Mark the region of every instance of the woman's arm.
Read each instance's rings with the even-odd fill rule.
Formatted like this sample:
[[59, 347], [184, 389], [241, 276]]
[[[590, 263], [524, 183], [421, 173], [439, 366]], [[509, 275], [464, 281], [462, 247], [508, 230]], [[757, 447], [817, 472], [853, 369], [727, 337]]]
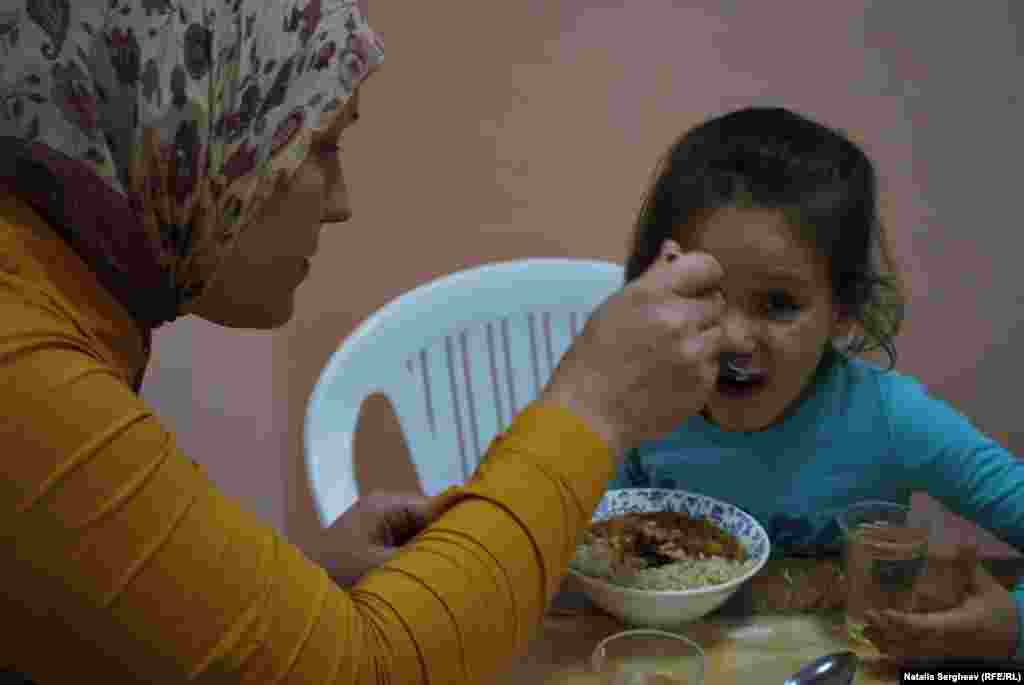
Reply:
[[223, 494], [179, 451], [171, 435], [70, 321], [20, 292], [17, 279], [0, 274], [0, 385], [6, 405], [0, 423], [0, 523], [4, 621], [21, 629], [0, 647], [4, 659], [39, 682], [73, 682], [81, 673], [102, 673], [108, 682], [289, 683], [374, 683], [382, 681], [449, 683], [484, 682], [523, 648], [538, 625], [574, 549], [577, 531], [585, 524], [614, 465], [607, 446], [570, 412], [557, 407], [530, 407], [495, 444], [472, 482], [448, 495], [447, 511], [397, 558], [369, 574], [349, 592], [343, 591], [299, 551]]

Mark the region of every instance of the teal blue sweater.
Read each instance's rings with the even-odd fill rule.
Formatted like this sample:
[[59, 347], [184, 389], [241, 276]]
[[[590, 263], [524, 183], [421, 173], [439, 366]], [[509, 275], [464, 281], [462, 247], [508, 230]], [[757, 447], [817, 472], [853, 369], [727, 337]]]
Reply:
[[[775, 551], [781, 554], [823, 556], [840, 552], [840, 532], [834, 516], [846, 506], [863, 499], [881, 499], [908, 504], [913, 491], [924, 491], [959, 515], [988, 530], [1017, 550], [1024, 550], [1024, 463], [978, 430], [960, 413], [930, 394], [913, 378], [833, 353], [827, 356], [815, 377], [814, 390], [787, 419], [760, 432], [747, 433], [723, 431], [700, 416], [694, 416], [665, 438], [645, 444], [630, 453], [610, 488], [635, 487], [679, 488], [705, 494], [738, 505], [759, 519], [768, 531]], [[1024, 660], [1024, 582], [1013, 591], [1018, 607], [1018, 659]]]

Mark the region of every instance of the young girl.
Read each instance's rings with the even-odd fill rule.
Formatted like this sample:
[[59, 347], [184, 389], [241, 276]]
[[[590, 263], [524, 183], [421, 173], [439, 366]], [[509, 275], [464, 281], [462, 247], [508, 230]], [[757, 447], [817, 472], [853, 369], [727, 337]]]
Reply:
[[[788, 555], [838, 554], [841, 542], [835, 514], [859, 500], [882, 499], [907, 504], [913, 492], [922, 490], [1017, 548], [1024, 548], [1024, 464], [913, 379], [890, 370], [895, 361], [894, 339], [903, 317], [903, 295], [877, 213], [875, 170], [866, 155], [843, 135], [782, 108], [748, 108], [708, 121], [685, 134], [671, 149], [641, 209], [625, 274], [629, 282], [653, 264], [665, 239], [714, 256], [724, 269], [723, 291], [728, 308], [723, 318], [722, 375], [704, 410], [667, 437], [633, 450], [611, 487], [685, 488], [735, 503], [764, 522], [777, 552]], [[883, 613], [872, 618], [868, 632], [887, 653], [908, 657], [1024, 657], [1024, 583], [1011, 595], [980, 567], [975, 571], [971, 596], [956, 610], [926, 614]], [[879, 347], [889, 356], [888, 371], [855, 356]]]

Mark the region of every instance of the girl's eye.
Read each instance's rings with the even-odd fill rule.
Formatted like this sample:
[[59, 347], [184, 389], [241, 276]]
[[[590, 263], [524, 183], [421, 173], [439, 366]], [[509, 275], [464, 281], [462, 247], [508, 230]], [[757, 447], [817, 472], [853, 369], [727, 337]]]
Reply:
[[764, 303], [766, 314], [771, 317], [778, 318], [791, 318], [797, 314], [800, 310], [800, 306], [791, 296], [784, 292], [769, 292], [764, 299]]

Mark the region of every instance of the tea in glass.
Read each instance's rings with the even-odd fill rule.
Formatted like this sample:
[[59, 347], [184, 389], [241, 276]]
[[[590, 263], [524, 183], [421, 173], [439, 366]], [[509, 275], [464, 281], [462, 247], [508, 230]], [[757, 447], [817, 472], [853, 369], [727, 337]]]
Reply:
[[837, 517], [844, 536], [845, 568], [848, 586], [846, 613], [847, 635], [854, 641], [871, 645], [870, 641], [864, 636], [867, 610], [889, 610], [913, 611], [914, 589], [925, 565], [931, 528], [929, 522], [909, 507], [889, 502], [872, 501], [855, 504]]

